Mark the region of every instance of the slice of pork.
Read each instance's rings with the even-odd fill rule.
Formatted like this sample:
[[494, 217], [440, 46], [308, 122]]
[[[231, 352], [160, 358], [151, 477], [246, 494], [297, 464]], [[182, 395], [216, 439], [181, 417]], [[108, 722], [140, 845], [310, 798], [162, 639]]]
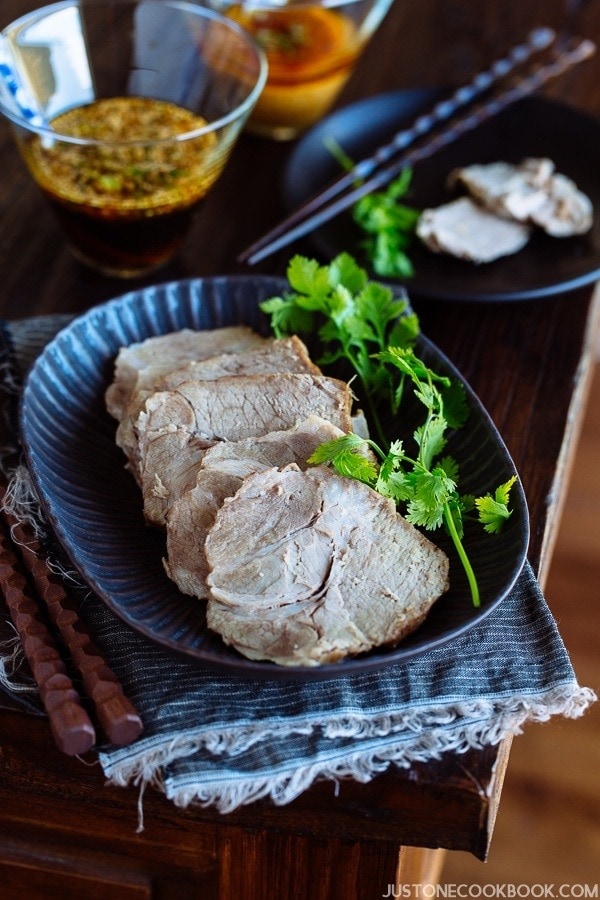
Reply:
[[184, 329], [164, 335], [155, 336], [119, 349], [115, 362], [113, 381], [106, 391], [105, 400], [108, 411], [119, 422], [126, 413], [129, 402], [137, 390], [151, 390], [158, 378], [188, 361], [213, 356], [224, 353], [232, 353], [263, 346], [270, 340], [259, 335], [247, 326], [233, 326], [208, 330]]
[[284, 339], [275, 339], [267, 346], [235, 353], [227, 353], [201, 360], [195, 360], [175, 369], [157, 380], [154, 386], [155, 391], [172, 390], [187, 381], [212, 381], [222, 377], [230, 376], [268, 374], [279, 372], [321, 374], [319, 367], [311, 360], [305, 344], [296, 336]]
[[547, 200], [543, 205], [532, 214], [531, 219], [534, 223], [542, 228], [551, 236], [561, 238], [585, 233], [590, 230], [593, 223], [593, 206], [590, 199], [583, 193], [578, 190], [574, 182], [563, 175], [557, 173], [553, 177]]
[[106, 406], [110, 414], [120, 422], [116, 432], [116, 443], [124, 452], [131, 472], [137, 479], [138, 457], [135, 424], [145, 401], [154, 391], [155, 382], [162, 376], [188, 362], [227, 353], [235, 354], [253, 348], [268, 347], [273, 339], [262, 337], [246, 326], [230, 326], [211, 330], [183, 329], [175, 332], [150, 338], [120, 349], [116, 359], [114, 378], [105, 395]]
[[421, 624], [434, 602], [448, 587], [448, 560], [445, 554], [397, 514], [393, 502], [359, 482], [338, 476], [319, 466], [302, 473], [296, 465], [280, 470], [274, 469], [248, 477], [234, 496], [225, 500], [208, 535], [205, 546], [210, 572], [207, 581], [211, 594], [207, 606], [207, 625], [248, 658], [269, 660], [282, 665], [314, 666], [335, 661], [385, 645], [393, 646]]
[[206, 582], [208, 570], [204, 549], [206, 537], [218, 511], [226, 498], [235, 494], [245, 478], [254, 473], [276, 467], [282, 468], [291, 463], [296, 463], [301, 470], [307, 468], [307, 461], [318, 446], [343, 434], [341, 430], [318, 416], [310, 416], [289, 430], [272, 432], [261, 437], [235, 441], [220, 442], [205, 452], [196, 475], [196, 484], [192, 489], [185, 492], [173, 503], [166, 516], [167, 532], [167, 558], [164, 562], [166, 572], [182, 592], [201, 598], [209, 597]]
[[589, 198], [567, 177], [555, 171], [554, 162], [545, 158], [527, 158], [517, 165], [505, 162], [471, 165], [454, 171], [449, 178], [450, 184], [463, 186], [479, 204], [502, 217], [539, 226], [552, 236], [563, 237], [585, 233], [591, 227], [593, 219], [593, 207]]
[[449, 178], [449, 186], [458, 185], [466, 189], [471, 196], [483, 207], [503, 217], [523, 222], [529, 221], [531, 214], [545, 202], [547, 195], [547, 187], [553, 168], [552, 164], [540, 166], [535, 169], [522, 169], [511, 163], [501, 161], [487, 164], [475, 164], [453, 171]]
[[531, 232], [530, 228], [517, 222], [510, 221], [484, 209], [466, 196], [434, 209], [425, 209], [420, 216], [416, 228], [416, 233], [429, 249], [437, 253], [444, 253], [479, 264], [488, 263], [504, 256], [518, 252], [528, 242]]
[[140, 457], [140, 479], [144, 501], [144, 512], [149, 522], [163, 525], [168, 509], [177, 498], [194, 486], [196, 471], [207, 448], [220, 441], [242, 440], [289, 428], [311, 415], [325, 419], [346, 433], [352, 431], [351, 408], [353, 398], [349, 387], [345, 382], [324, 376], [282, 373], [266, 375], [224, 377], [212, 382], [185, 382], [174, 390], [154, 393], [146, 402], [144, 411], [140, 414], [137, 427]]
[[154, 382], [151, 389], [137, 390], [129, 404], [127, 411], [117, 430], [116, 440], [128, 459], [131, 469], [135, 472], [139, 464], [137, 421], [147, 399], [154, 392], [171, 390], [188, 381], [211, 381], [228, 376], [264, 374], [280, 372], [307, 373], [320, 374], [320, 370], [310, 359], [306, 346], [298, 337], [286, 339], [263, 339], [263, 343], [257, 348], [229, 352], [190, 361], [175, 367]]

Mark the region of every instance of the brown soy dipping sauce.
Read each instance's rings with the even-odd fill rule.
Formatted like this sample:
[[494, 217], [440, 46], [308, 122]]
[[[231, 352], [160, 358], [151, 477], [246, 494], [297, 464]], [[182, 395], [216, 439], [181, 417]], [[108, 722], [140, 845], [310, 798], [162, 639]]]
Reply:
[[74, 256], [108, 274], [135, 276], [167, 264], [182, 244], [200, 201], [187, 208], [177, 209], [152, 216], [141, 215], [136, 218], [124, 218], [118, 210], [106, 210], [100, 217], [95, 210], [66, 204], [49, 192], [44, 191], [52, 209], [67, 236]]
[[222, 155], [216, 135], [211, 133], [179, 141], [167, 140], [175, 134], [187, 134], [207, 125], [203, 118], [174, 104], [149, 98], [119, 97], [95, 101], [62, 114], [50, 122], [57, 133], [104, 143], [81, 144], [43, 140], [36, 136], [23, 149], [27, 164], [66, 233], [75, 256], [109, 274], [133, 276], [165, 264], [182, 243], [196, 209], [220, 171]]

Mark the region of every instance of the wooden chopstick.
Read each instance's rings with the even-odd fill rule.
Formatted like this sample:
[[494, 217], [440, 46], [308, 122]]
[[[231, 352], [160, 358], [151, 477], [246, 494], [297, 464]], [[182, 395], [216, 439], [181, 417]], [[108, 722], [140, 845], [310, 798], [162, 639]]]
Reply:
[[[357, 165], [351, 172], [336, 180], [295, 211], [248, 248], [238, 257], [238, 261], [253, 265], [328, 221], [368, 194], [383, 187], [395, 178], [404, 169], [413, 166], [526, 96], [536, 92], [548, 81], [559, 76], [575, 65], [590, 57], [596, 50], [595, 44], [587, 39], [576, 39], [565, 46], [554, 49], [552, 59], [544, 64], [539, 64], [526, 74], [517, 79], [500, 93], [476, 105], [465, 117], [453, 116], [442, 130], [433, 133], [428, 140], [411, 150], [407, 150], [395, 159], [394, 140]], [[408, 135], [401, 139], [413, 143], [419, 129], [416, 125], [399, 135]], [[442, 120], [435, 110], [424, 119], [433, 127]], [[360, 173], [369, 171], [371, 176], [357, 184]], [[337, 199], [329, 200], [348, 187], [348, 191]], [[456, 104], [458, 89], [448, 103]], [[472, 83], [464, 89], [468, 97]], [[388, 164], [381, 165], [380, 158], [385, 162], [392, 159]], [[455, 109], [464, 107], [460, 102]]]
[[58, 748], [66, 754], [72, 756], [86, 753], [94, 746], [96, 739], [95, 729], [79, 698], [53, 637], [47, 626], [7, 535], [0, 528], [0, 583], [12, 621], [21, 640], [22, 648], [39, 690], [41, 700], [48, 715], [52, 732]]
[[26, 522], [19, 520], [5, 508], [5, 489], [0, 485], [0, 502], [3, 516], [20, 551], [25, 567], [30, 574], [39, 596], [44, 601], [52, 621], [69, 651], [72, 660], [81, 675], [85, 692], [94, 704], [99, 723], [109, 740], [116, 745], [123, 746], [137, 739], [143, 730], [143, 723], [136, 709], [126, 696], [117, 678], [90, 637], [88, 629], [80, 617], [75, 603], [65, 590], [61, 578], [50, 570], [40, 542], [33, 527]]

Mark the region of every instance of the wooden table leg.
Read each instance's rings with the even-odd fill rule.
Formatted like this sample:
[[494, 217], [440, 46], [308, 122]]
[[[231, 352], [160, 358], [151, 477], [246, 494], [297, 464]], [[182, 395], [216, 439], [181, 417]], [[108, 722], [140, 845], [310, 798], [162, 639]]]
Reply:
[[375, 900], [380, 898], [405, 897], [409, 900], [423, 894], [411, 886], [436, 884], [441, 871], [445, 851], [413, 847], [398, 847], [392, 843], [378, 842], [346, 842], [333, 838], [327, 842], [308, 836], [240, 833], [237, 829], [227, 829], [227, 835], [218, 843], [217, 856], [219, 870], [219, 900], [228, 900], [234, 896], [237, 900], [280, 900], [286, 898], [301, 900]]

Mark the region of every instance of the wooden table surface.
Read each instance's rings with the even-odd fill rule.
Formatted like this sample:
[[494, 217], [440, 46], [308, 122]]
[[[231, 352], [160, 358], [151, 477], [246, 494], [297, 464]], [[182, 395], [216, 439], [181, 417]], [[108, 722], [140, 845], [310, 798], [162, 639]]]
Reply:
[[[26, 883], [33, 897], [49, 896], [44, 888], [55, 878], [66, 896], [168, 897], [271, 898], [381, 897], [396, 879], [424, 878], [433, 856], [417, 856], [406, 847], [464, 849], [483, 859], [488, 850], [509, 744], [381, 775], [370, 784], [318, 784], [286, 808], [261, 801], [223, 818], [209, 810], [176, 810], [157, 792], [148, 788], [144, 798], [145, 830], [136, 834], [138, 792], [105, 786], [98, 766], [62, 756], [54, 749], [44, 718], [5, 709], [0, 714], [0, 871], [10, 898], [20, 896]], [[522, 478], [531, 514], [530, 559], [542, 582], [547, 571], [572, 449], [584, 406], [597, 307], [591, 287], [546, 299], [518, 303], [470, 304], [414, 300], [424, 331], [457, 365], [484, 403], [503, 436]], [[45, 203], [32, 185], [16, 153], [8, 126], [2, 121], [0, 133], [0, 317], [12, 319], [55, 312], [76, 312], [153, 281], [247, 271], [234, 260], [242, 249], [281, 217], [280, 179], [292, 145], [271, 143], [244, 135], [220, 181], [209, 196], [178, 260], [149, 279], [124, 283], [89, 272], [72, 259]], [[384, 26], [372, 42], [337, 106], [389, 89], [460, 84], [539, 24], [600, 38], [600, 1], [536, 0], [512, 4], [502, 0], [396, 0]], [[551, 86], [545, 93], [597, 117], [600, 113], [600, 58], [599, 54]], [[28, 0], [2, 0], [0, 25], [37, 5]], [[283, 274], [292, 250], [285, 250], [254, 268], [256, 272]], [[300, 242], [291, 249], [314, 255], [311, 245]]]

